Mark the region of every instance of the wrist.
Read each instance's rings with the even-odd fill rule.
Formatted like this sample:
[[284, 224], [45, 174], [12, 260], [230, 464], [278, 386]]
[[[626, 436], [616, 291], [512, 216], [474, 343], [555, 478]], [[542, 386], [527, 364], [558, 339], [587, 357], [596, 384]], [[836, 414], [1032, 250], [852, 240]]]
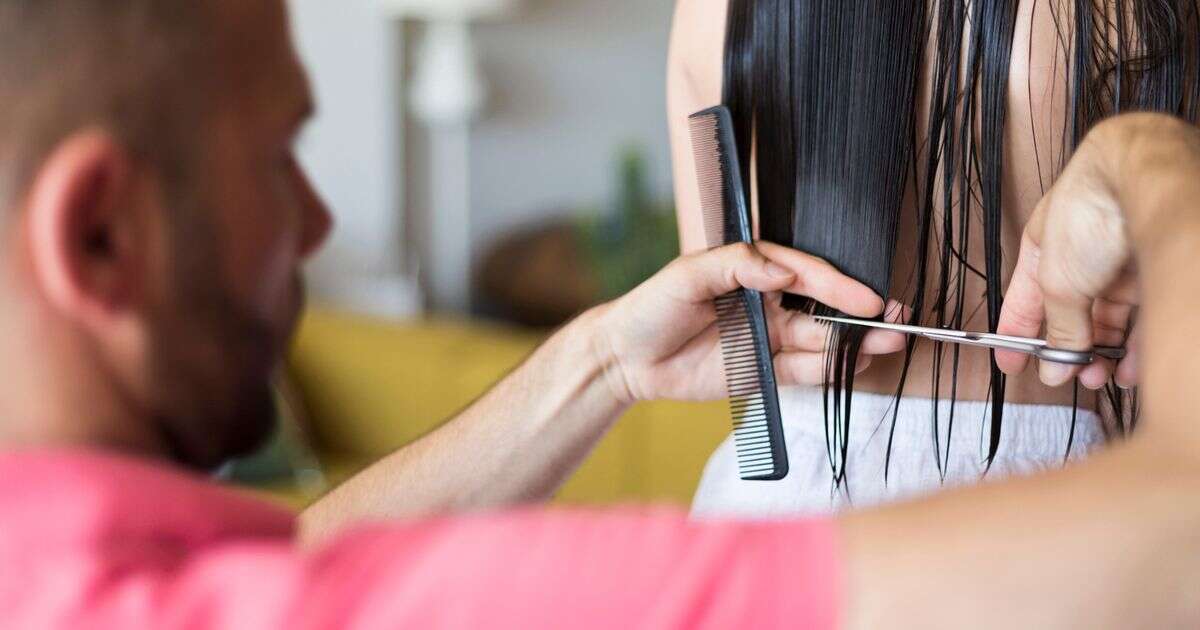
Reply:
[[593, 371], [613, 400], [622, 407], [626, 407], [637, 401], [630, 381], [627, 377], [617, 351], [611, 322], [614, 305], [610, 302], [592, 308], [580, 315], [571, 325], [577, 327], [584, 343], [579, 346], [587, 349], [587, 359], [593, 367]]

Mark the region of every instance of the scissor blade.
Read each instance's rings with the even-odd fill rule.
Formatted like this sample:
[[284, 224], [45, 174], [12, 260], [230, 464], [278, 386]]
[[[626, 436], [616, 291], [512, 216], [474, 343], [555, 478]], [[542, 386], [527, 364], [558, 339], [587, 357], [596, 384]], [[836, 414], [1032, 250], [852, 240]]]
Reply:
[[1125, 356], [1125, 348], [1097, 347], [1090, 351], [1073, 351], [1050, 348], [1045, 340], [994, 334], [942, 329], [847, 318], [817, 316], [817, 320], [849, 324], [896, 331], [901, 333], [912, 334], [942, 342], [957, 343], [994, 349], [1010, 350], [1035, 355], [1043, 360], [1069, 364], [1084, 365], [1091, 363], [1094, 354], [1113, 359], [1119, 359]]
[[835, 322], [894, 331], [908, 334], [912, 334], [940, 339], [952, 338], [956, 340], [964, 340], [969, 338], [969, 333], [961, 331], [875, 321], [829, 316], [817, 316], [813, 318], [820, 321]]

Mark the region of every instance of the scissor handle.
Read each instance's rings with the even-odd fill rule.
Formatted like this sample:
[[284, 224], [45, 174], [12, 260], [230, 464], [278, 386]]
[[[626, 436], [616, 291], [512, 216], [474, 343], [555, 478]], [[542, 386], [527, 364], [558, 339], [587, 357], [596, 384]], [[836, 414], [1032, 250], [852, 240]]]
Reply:
[[1087, 365], [1092, 363], [1095, 356], [1116, 360], [1124, 358], [1126, 354], [1126, 349], [1117, 347], [1098, 346], [1089, 351], [1074, 351], [1044, 346], [1035, 349], [1032, 354], [1042, 360], [1065, 364], [1078, 365]]

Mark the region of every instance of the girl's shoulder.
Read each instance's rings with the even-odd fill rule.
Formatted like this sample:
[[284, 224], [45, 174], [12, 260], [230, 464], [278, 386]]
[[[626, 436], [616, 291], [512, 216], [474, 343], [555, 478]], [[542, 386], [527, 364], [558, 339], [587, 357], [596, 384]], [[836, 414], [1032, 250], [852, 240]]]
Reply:
[[672, 74], [687, 83], [687, 88], [699, 101], [719, 103], [722, 81], [723, 54], [728, 0], [677, 0], [671, 35], [669, 61], [670, 70]]

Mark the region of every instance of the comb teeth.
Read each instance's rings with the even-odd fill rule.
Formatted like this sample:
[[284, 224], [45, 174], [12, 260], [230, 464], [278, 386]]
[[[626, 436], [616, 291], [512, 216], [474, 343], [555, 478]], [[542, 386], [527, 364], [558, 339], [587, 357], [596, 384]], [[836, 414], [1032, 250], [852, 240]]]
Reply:
[[768, 476], [777, 472], [771, 436], [767, 398], [760, 375], [764, 368], [756, 348], [754, 331], [748, 309], [747, 296], [740, 290], [719, 297], [715, 302], [716, 306], [726, 379], [740, 476], [747, 479]]
[[725, 184], [729, 163], [720, 141], [719, 114], [715, 111], [709, 110], [689, 117], [689, 125], [697, 177], [700, 191], [700, 203], [707, 245], [710, 249], [725, 245], [727, 188]]
[[[758, 291], [739, 289], [715, 299], [715, 305], [740, 477], [747, 480], [774, 480], [786, 477], [788, 464], [772, 358], [762, 296]], [[731, 116], [726, 108], [718, 106], [692, 115], [689, 120], [706, 237], [710, 249], [738, 242], [751, 242], [751, 233], [737, 158], [736, 140], [733, 136]]]

